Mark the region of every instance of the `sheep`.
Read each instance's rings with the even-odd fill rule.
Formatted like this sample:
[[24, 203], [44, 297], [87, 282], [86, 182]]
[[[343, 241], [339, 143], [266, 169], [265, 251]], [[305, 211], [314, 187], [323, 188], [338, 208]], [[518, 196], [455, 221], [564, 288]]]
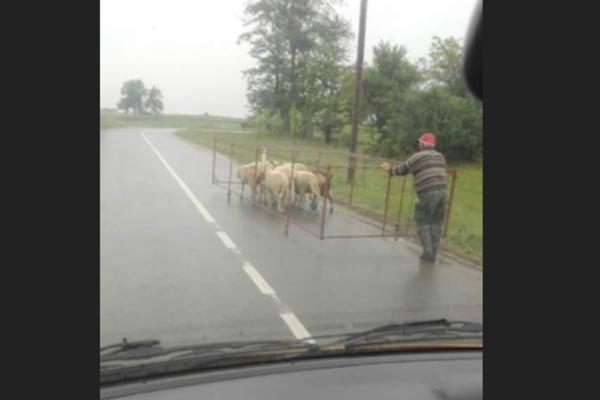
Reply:
[[[297, 163], [293, 163], [295, 172], [296, 170], [301, 171], [299, 170], [308, 171], [308, 168], [304, 164], [295, 162]], [[289, 167], [291, 170], [292, 165], [292, 163], [291, 162], [287, 162], [280, 165], [282, 167]]]
[[272, 203], [274, 199], [277, 203], [277, 208], [279, 212], [283, 212], [285, 207], [287, 205], [289, 198], [289, 189], [288, 191], [289, 182], [288, 175], [281, 171], [275, 169], [267, 168], [264, 179], [261, 183], [261, 191], [259, 199], [259, 202], [262, 202], [265, 194], [268, 193], [270, 199], [269, 203]]
[[[286, 174], [290, 180], [291, 179], [292, 169], [292, 163], [287, 162], [289, 163], [285, 163], [275, 166], [276, 171], [277, 170], [286, 173]], [[294, 163], [294, 172], [299, 171], [308, 171], [307, 167], [303, 164], [299, 163]]]
[[324, 172], [314, 169], [312, 171], [317, 177], [320, 191], [320, 195], [324, 197], [325, 195], [325, 190], [327, 187], [327, 197], [330, 204], [330, 214], [333, 213], [333, 200], [331, 196], [331, 184], [333, 175], [330, 173], [328, 177]]
[[[274, 165], [268, 161], [261, 161], [257, 163], [254, 162], [243, 165], [237, 168], [237, 175], [240, 180], [241, 184], [241, 191], [240, 198], [243, 198], [244, 184], [250, 184], [252, 189], [252, 193], [255, 194], [256, 192], [256, 185], [261, 183], [259, 182], [264, 179], [264, 176], [267, 168], [270, 168]], [[254, 176], [256, 171], [256, 177]]]
[[313, 210], [317, 208], [318, 202], [320, 198], [320, 190], [317, 177], [313, 172], [300, 170], [294, 172], [294, 188], [296, 196], [295, 200], [295, 204], [301, 208], [304, 208], [304, 205], [306, 194], [309, 194], [311, 198], [311, 207]]

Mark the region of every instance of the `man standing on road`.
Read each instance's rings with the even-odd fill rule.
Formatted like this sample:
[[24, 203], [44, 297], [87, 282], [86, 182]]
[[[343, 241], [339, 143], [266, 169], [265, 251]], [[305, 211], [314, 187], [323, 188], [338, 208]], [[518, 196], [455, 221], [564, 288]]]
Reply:
[[430, 262], [435, 261], [440, 242], [448, 194], [447, 189], [446, 164], [444, 156], [435, 150], [436, 139], [433, 133], [423, 133], [419, 139], [419, 151], [403, 162], [393, 166], [384, 161], [380, 166], [392, 176], [413, 174], [415, 190], [418, 196], [418, 202], [415, 206], [414, 216], [417, 227], [417, 232], [423, 251], [420, 260]]

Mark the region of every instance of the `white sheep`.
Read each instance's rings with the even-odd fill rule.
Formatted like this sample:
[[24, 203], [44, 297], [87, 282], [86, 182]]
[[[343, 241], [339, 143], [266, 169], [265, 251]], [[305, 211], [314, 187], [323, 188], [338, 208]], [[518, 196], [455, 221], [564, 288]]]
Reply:
[[275, 200], [277, 203], [277, 208], [279, 212], [283, 212], [285, 207], [289, 201], [289, 184], [288, 175], [284, 172], [273, 169], [267, 168], [264, 179], [261, 183], [261, 190], [259, 200], [259, 202], [262, 202], [266, 193], [269, 193], [269, 205]]
[[[275, 169], [282, 172], [286, 173], [286, 174], [290, 180], [291, 179], [292, 173], [292, 163], [287, 162], [289, 163], [285, 163], [275, 166], [274, 170]], [[303, 164], [299, 163], [295, 163], [293, 168], [294, 172], [299, 171], [307, 171], [307, 167]]]
[[272, 168], [274, 166], [268, 161], [261, 161], [257, 163], [253, 162], [238, 167], [237, 171], [237, 175], [240, 180], [241, 184], [241, 191], [240, 198], [242, 198], [245, 184], [250, 184], [253, 194], [257, 193], [256, 192], [256, 186], [264, 179], [265, 173], [268, 168]]
[[294, 190], [296, 195], [294, 203], [301, 208], [304, 208], [304, 204], [307, 193], [311, 199], [311, 208], [316, 209], [319, 201], [321, 199], [318, 178], [313, 172], [300, 170], [294, 172]]
[[[296, 170], [301, 171], [299, 170], [307, 171], [308, 169], [306, 165], [301, 163], [295, 162], [297, 163], [293, 163], [295, 172]], [[292, 165], [292, 163], [291, 162], [288, 162], [278, 165], [279, 168], [279, 166], [284, 167], [289, 167], [291, 170]]]

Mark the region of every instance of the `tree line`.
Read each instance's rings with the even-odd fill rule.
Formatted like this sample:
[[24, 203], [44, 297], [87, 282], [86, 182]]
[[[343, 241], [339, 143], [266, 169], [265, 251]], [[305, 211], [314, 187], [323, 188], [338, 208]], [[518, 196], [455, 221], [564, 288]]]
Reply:
[[[354, 76], [354, 66], [348, 62], [351, 41], [354, 37], [349, 22], [336, 13], [335, 8], [343, 0], [252, 0], [246, 5], [244, 24], [247, 30], [239, 37], [239, 41], [250, 44], [250, 54], [256, 61], [256, 66], [244, 71], [247, 81], [247, 95], [253, 124], [260, 129], [274, 134], [304, 137], [321, 136], [326, 143], [337, 142], [347, 144], [349, 140]], [[449, 160], [471, 161], [480, 158], [482, 150], [482, 105], [469, 95], [461, 75], [462, 50], [460, 41], [453, 37], [443, 38], [433, 37], [428, 57], [412, 62], [406, 57], [407, 49], [403, 46], [382, 41], [374, 47], [372, 64], [364, 66], [360, 119], [363, 132], [368, 132], [367, 151], [390, 158], [404, 155], [414, 150], [418, 135], [425, 131], [435, 132], [438, 137], [438, 147]]]
[[135, 79], [124, 82], [121, 88], [121, 97], [117, 105], [117, 109], [127, 112], [132, 112], [138, 114], [161, 114], [164, 108], [163, 99], [163, 95], [160, 89], [154, 86], [150, 90], [146, 89], [142, 80], [138, 79]]

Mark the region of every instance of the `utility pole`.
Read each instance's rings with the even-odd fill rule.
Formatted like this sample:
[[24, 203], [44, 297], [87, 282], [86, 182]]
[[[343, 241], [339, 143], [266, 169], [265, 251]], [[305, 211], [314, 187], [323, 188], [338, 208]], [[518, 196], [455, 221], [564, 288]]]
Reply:
[[[362, 71], [364, 55], [364, 45], [366, 22], [367, 0], [361, 0], [359, 31], [357, 55], [355, 81], [355, 87], [353, 99], [352, 114], [352, 124], [350, 150], [351, 153], [356, 153], [357, 141], [357, 135], [359, 119], [362, 81]], [[350, 155], [348, 169], [348, 181], [351, 182], [354, 178], [354, 174], [356, 166], [356, 158], [352, 155]]]

